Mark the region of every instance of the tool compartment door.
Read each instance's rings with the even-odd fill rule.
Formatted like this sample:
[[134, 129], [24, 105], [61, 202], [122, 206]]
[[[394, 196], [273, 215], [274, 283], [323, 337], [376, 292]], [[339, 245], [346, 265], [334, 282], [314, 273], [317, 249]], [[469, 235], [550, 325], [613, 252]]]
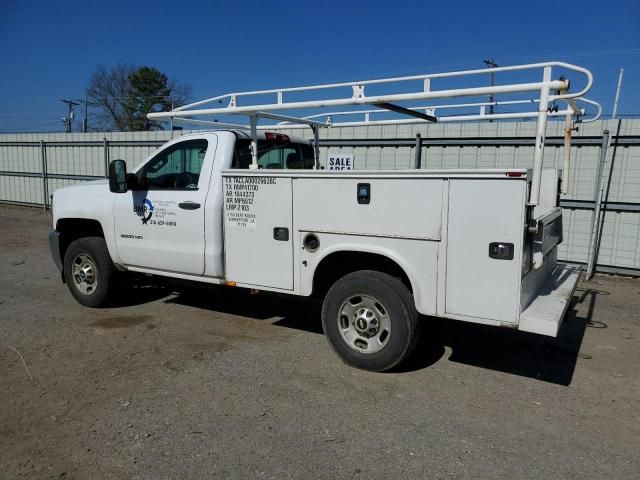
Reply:
[[[518, 322], [521, 274], [526, 184], [524, 180], [451, 179], [450, 183], [447, 237], [446, 301], [445, 310], [447, 314], [472, 317], [504, 322]], [[500, 248], [492, 251], [490, 244]]]
[[227, 280], [248, 286], [265, 287], [289, 290], [293, 290], [292, 179], [255, 175], [232, 175], [224, 174], [223, 179], [224, 203], [224, 224], [225, 276]]

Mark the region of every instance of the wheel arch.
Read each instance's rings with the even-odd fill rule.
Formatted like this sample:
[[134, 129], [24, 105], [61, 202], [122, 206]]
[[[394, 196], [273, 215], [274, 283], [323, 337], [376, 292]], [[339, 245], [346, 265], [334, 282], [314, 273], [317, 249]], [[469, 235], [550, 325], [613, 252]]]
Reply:
[[[324, 295], [328, 282], [356, 270], [376, 270], [398, 277], [412, 293], [417, 310], [423, 315], [436, 315], [437, 309], [438, 274], [437, 272], [438, 256], [437, 242], [421, 242], [398, 239], [386, 239], [346, 236], [339, 237], [320, 235], [321, 249], [313, 253], [303, 250], [302, 259], [305, 266], [302, 270], [300, 280], [302, 295]], [[326, 271], [335, 272], [331, 277]]]
[[324, 252], [323, 257], [319, 260], [313, 273], [312, 294], [323, 295], [336, 280], [350, 273], [360, 270], [373, 270], [391, 275], [400, 279], [411, 292], [415, 293], [417, 287], [411, 271], [404, 266], [402, 261], [389, 252], [373, 248], [358, 248], [353, 246], [346, 249], [337, 248]]
[[[72, 242], [82, 237], [95, 236], [105, 238], [104, 230], [101, 223], [98, 220], [92, 219], [71, 217], [69, 218], [61, 218], [56, 221], [55, 229], [60, 235], [59, 247], [60, 251], [60, 258], [64, 259], [65, 254], [68, 247]], [[65, 281], [64, 271], [63, 270], [62, 275]]]

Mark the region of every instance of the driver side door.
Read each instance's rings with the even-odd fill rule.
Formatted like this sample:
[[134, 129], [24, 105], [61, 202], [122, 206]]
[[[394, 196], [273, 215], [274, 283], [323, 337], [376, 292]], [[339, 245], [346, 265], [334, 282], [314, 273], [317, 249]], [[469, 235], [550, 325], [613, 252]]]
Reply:
[[201, 138], [183, 140], [169, 145], [149, 160], [135, 173], [135, 188], [117, 196], [114, 207], [116, 243], [120, 259], [126, 266], [196, 275], [203, 275], [205, 246], [204, 215], [210, 177], [216, 146], [216, 136], [210, 135]]

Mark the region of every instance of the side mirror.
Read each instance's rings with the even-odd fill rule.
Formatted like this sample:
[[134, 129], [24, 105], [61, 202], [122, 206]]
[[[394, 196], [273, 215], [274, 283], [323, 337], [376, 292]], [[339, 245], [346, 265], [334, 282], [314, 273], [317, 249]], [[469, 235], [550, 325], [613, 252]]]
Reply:
[[124, 160], [117, 159], [111, 162], [109, 166], [109, 187], [111, 192], [116, 193], [125, 193], [127, 190], [127, 177], [126, 164]]

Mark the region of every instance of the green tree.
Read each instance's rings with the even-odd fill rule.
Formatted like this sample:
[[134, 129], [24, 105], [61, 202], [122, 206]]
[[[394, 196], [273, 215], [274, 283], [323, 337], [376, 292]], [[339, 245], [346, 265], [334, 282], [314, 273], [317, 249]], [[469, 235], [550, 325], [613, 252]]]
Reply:
[[91, 78], [87, 90], [87, 96], [92, 106], [92, 129], [128, 131], [158, 130], [164, 128], [162, 123], [150, 121], [146, 118], [147, 113], [167, 110], [182, 105], [188, 101], [190, 91], [189, 87], [171, 80], [163, 73], [155, 68], [146, 66], [138, 67], [121, 64], [109, 69], [101, 66], [96, 69]]
[[147, 114], [151, 112], [164, 111], [170, 110], [172, 105], [171, 100], [171, 91], [167, 86], [168, 77], [155, 68], [143, 66], [131, 73], [128, 78], [129, 82], [129, 88], [128, 97], [125, 104], [125, 110], [127, 121], [127, 130], [136, 131], [142, 131], [151, 130], [157, 123], [152, 122], [147, 119]]

